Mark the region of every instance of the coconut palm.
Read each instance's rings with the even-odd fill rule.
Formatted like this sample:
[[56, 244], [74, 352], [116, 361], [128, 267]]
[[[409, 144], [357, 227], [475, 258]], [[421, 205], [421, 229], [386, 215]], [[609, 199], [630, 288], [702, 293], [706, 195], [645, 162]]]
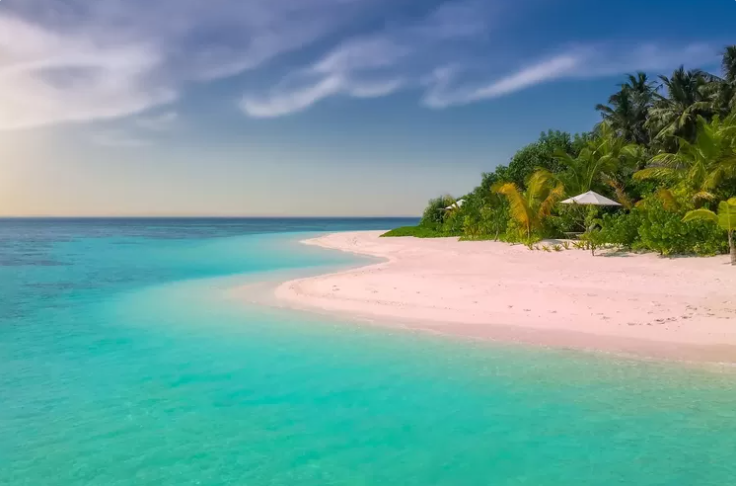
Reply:
[[606, 122], [599, 127], [599, 136], [589, 141], [576, 158], [564, 153], [558, 153], [557, 157], [564, 169], [558, 176], [565, 188], [567, 194], [572, 196], [596, 189], [603, 192], [610, 184], [609, 179], [615, 179], [619, 175], [630, 175], [635, 169], [637, 161], [643, 156], [641, 147], [635, 144], [631, 144], [616, 134], [614, 129]]
[[545, 170], [541, 170], [534, 173], [530, 178], [527, 184], [527, 188], [524, 192], [514, 183], [506, 183], [498, 184], [493, 188], [494, 192], [505, 196], [509, 203], [510, 215], [519, 225], [525, 233], [527, 240], [531, 239], [532, 232], [542, 228], [544, 220], [549, 216], [555, 204], [564, 197], [564, 187], [552, 174]]
[[732, 45], [726, 47], [723, 55], [722, 64], [721, 64], [724, 77], [725, 80], [730, 83], [736, 83], [736, 45]]
[[724, 52], [722, 60], [722, 74], [723, 78], [714, 83], [713, 90], [713, 111], [724, 116], [736, 111], [736, 46], [728, 46]]
[[425, 209], [420, 225], [433, 228], [439, 228], [445, 220], [447, 215], [446, 208], [456, 204], [456, 199], [449, 195], [444, 195], [437, 198], [431, 199]]
[[654, 94], [655, 100], [649, 112], [649, 118], [646, 123], [647, 128], [653, 130], [656, 135], [656, 139], [665, 144], [671, 141], [675, 137], [683, 138], [691, 142], [695, 139], [698, 116], [709, 116], [712, 111], [712, 102], [708, 87], [709, 83], [715, 81], [714, 76], [699, 70], [685, 70], [683, 66], [674, 71], [671, 77], [660, 76], [662, 87], [666, 92], [666, 96], [658, 92]]
[[648, 167], [634, 174], [634, 178], [638, 180], [654, 179], [675, 186], [684, 191], [697, 207], [702, 206], [705, 202], [715, 200], [718, 196], [718, 188], [724, 181], [736, 177], [736, 113], [722, 120], [717, 115], [710, 124], [704, 118], [699, 117], [695, 142], [691, 143], [683, 138], [679, 139], [679, 151], [672, 153], [661, 153], [652, 158]]
[[601, 112], [604, 121], [608, 123], [620, 136], [631, 142], [645, 144], [649, 142], [650, 137], [645, 125], [654, 96], [656, 86], [645, 73], [639, 71], [636, 75], [628, 74], [628, 81], [620, 85], [620, 90], [609, 98], [609, 105], [598, 104], [596, 109]]
[[714, 222], [727, 232], [731, 260], [731, 264], [736, 266], [736, 243], [734, 240], [734, 234], [736, 231], [736, 198], [732, 198], [727, 201], [721, 201], [718, 207], [718, 212], [716, 213], [707, 209], [698, 209], [688, 212], [683, 219], [685, 222], [697, 220], [701, 220]]

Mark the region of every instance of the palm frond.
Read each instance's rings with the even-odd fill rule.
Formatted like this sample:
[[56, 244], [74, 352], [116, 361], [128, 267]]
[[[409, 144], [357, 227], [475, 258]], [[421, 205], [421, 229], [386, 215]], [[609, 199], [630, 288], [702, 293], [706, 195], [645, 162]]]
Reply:
[[714, 212], [707, 209], [695, 209], [697, 210], [688, 211], [684, 217], [682, 222], [699, 221], [708, 221], [716, 223], [718, 222], [718, 216]]
[[529, 232], [532, 225], [532, 216], [530, 208], [516, 184], [512, 183], [506, 183], [497, 188], [497, 192], [505, 196], [509, 202], [510, 210], [510, 216]]
[[662, 188], [658, 190], [655, 194], [657, 198], [662, 204], [663, 208], [667, 210], [673, 212], [678, 210], [680, 205], [671, 190]]
[[558, 184], [558, 185], [551, 189], [548, 194], [546, 198], [542, 201], [537, 212], [537, 216], [538, 220], [542, 220], [551, 214], [552, 210], [557, 203], [564, 197], [565, 193], [564, 187], [562, 184]]
[[620, 182], [613, 178], [609, 176], [605, 176], [604, 179], [605, 183], [613, 189], [616, 194], [616, 197], [619, 203], [625, 208], [631, 210], [634, 206], [633, 202], [626, 192], [624, 186]]
[[701, 202], [702, 201], [712, 201], [716, 199], [716, 197], [713, 193], [706, 191], [698, 191], [692, 196], [692, 200], [697, 203]]
[[645, 180], [660, 180], [670, 178], [676, 174], [676, 170], [670, 168], [662, 167], [650, 167], [643, 169], [636, 172], [633, 175], [634, 180], [642, 181]]
[[729, 232], [736, 230], [736, 198], [732, 198], [727, 201], [723, 201], [719, 204], [718, 213], [718, 223], [721, 228]]

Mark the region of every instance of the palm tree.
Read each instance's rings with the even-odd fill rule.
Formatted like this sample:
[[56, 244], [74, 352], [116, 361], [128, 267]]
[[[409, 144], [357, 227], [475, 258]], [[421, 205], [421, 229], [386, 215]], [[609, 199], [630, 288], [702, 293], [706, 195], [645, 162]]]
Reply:
[[563, 184], [568, 195], [573, 196], [595, 189], [602, 190], [611, 185], [610, 179], [616, 179], [618, 175], [630, 175], [635, 169], [636, 161], [643, 157], [641, 147], [635, 144], [631, 144], [616, 134], [614, 129], [608, 123], [603, 123], [599, 128], [599, 136], [587, 142], [576, 158], [564, 153], [558, 153], [557, 157], [564, 169], [558, 176]]
[[679, 137], [691, 142], [695, 139], [698, 116], [709, 116], [712, 111], [712, 100], [707, 88], [708, 84], [716, 78], [700, 70], [685, 70], [682, 66], [674, 71], [671, 77], [661, 76], [662, 86], [666, 92], [666, 96], [658, 92], [654, 94], [655, 100], [650, 110], [646, 126], [656, 134], [656, 139], [663, 143], [671, 142], [673, 138]]
[[522, 192], [514, 182], [498, 184], [493, 188], [494, 192], [505, 196], [509, 203], [511, 216], [519, 225], [526, 234], [526, 239], [530, 240], [533, 232], [542, 228], [544, 220], [550, 215], [555, 204], [564, 197], [564, 187], [552, 174], [545, 170], [541, 170], [534, 173], [529, 179], [526, 191]]
[[736, 83], [736, 45], [730, 45], [732, 46], [727, 46], [724, 52], [721, 66], [725, 80], [730, 83]]
[[718, 196], [719, 187], [724, 181], [736, 177], [736, 113], [721, 121], [717, 115], [710, 124], [702, 117], [698, 118], [696, 141], [691, 143], [682, 137], [679, 141], [679, 150], [674, 153], [661, 153], [652, 158], [648, 167], [635, 173], [634, 178], [638, 180], [653, 179], [672, 184], [686, 193], [692, 200], [696, 207], [702, 206], [705, 202], [715, 200]]
[[723, 116], [727, 116], [736, 110], [736, 45], [726, 47], [722, 60], [722, 74], [723, 78], [718, 80], [714, 87], [712, 96], [713, 98], [713, 111]]
[[639, 71], [636, 75], [628, 74], [628, 81], [620, 85], [620, 90], [609, 98], [609, 105], [597, 104], [596, 109], [601, 112], [603, 120], [609, 124], [620, 136], [631, 142], [643, 144], [647, 144], [650, 138], [648, 131], [645, 126], [656, 88], [655, 83], [649, 80], [646, 74]]
[[440, 227], [446, 219], [447, 213], [446, 208], [456, 205], [456, 199], [449, 195], [443, 195], [439, 197], [431, 199], [426, 207], [421, 220], [420, 225], [436, 229]]
[[734, 240], [734, 232], [736, 232], [736, 198], [732, 198], [727, 201], [721, 201], [718, 207], [718, 212], [716, 213], [707, 209], [698, 209], [688, 212], [683, 219], [685, 222], [697, 220], [702, 220], [714, 222], [727, 232], [730, 252], [731, 264], [736, 266], [736, 243]]

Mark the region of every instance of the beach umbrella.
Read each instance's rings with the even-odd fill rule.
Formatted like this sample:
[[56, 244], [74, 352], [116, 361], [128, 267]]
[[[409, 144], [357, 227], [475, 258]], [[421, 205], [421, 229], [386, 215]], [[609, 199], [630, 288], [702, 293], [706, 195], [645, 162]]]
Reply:
[[622, 205], [593, 191], [589, 191], [585, 193], [562, 201], [561, 204], [600, 206], [622, 206]]
[[449, 206], [443, 209], [447, 211], [461, 208], [463, 205], [464, 200], [462, 199], [460, 199], [456, 201], [456, 202]]

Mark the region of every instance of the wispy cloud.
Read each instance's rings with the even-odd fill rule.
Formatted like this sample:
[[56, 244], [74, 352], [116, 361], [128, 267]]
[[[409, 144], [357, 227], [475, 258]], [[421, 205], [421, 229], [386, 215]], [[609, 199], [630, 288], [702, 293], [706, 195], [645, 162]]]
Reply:
[[142, 112], [178, 100], [187, 82], [210, 80], [233, 75], [258, 67], [277, 56], [301, 48], [341, 28], [374, 4], [376, 0], [214, 0], [207, 2], [196, 0], [98, 0], [94, 2], [73, 0], [60, 4], [55, 0], [27, 0], [3, 4], [0, 16], [0, 129], [33, 127], [64, 122], [77, 122], [115, 118]]
[[[657, 43], [638, 47], [601, 42], [580, 47], [546, 46], [548, 55], [530, 54], [507, 37], [495, 38], [496, 30], [505, 27], [505, 12], [519, 6], [498, 0], [447, 0], [410, 18], [400, 14], [393, 16], [391, 8], [401, 2], [386, 0], [173, 0], [66, 0], [28, 0], [4, 3], [0, 12], [0, 129], [26, 128], [59, 123], [96, 121], [130, 116], [134, 127], [151, 131], [163, 131], [176, 123], [176, 114], [170, 105], [185, 96], [188, 86], [261, 69], [280, 56], [288, 61], [277, 69], [259, 72], [259, 82], [243, 93], [238, 105], [248, 116], [260, 118], [284, 116], [305, 110], [330, 97], [373, 98], [391, 95], [401, 90], [414, 91], [425, 106], [436, 109], [493, 99], [552, 81], [608, 76], [635, 70], [665, 70], [690, 61], [698, 65], [718, 53], [712, 46]], [[379, 25], [364, 21], [367, 13], [379, 13], [386, 21]], [[273, 80], [271, 72], [285, 73]], [[146, 114], [160, 109], [158, 116]]]
[[509, 57], [506, 50], [489, 42], [502, 11], [498, 8], [489, 8], [489, 2], [461, 1], [444, 4], [421, 18], [367, 35], [347, 39], [312, 63], [292, 71], [272, 88], [264, 92], [252, 91], [244, 95], [240, 105], [245, 113], [253, 117], [278, 117], [302, 111], [331, 96], [358, 97], [362, 87], [373, 87], [369, 91], [373, 97], [387, 96], [401, 89], [421, 91], [422, 105], [435, 109], [478, 102], [506, 96], [541, 84], [568, 79], [595, 78], [621, 74], [638, 70], [655, 71], [671, 69], [683, 63], [701, 65], [704, 60], [716, 58], [719, 50], [707, 44], [677, 45], [653, 43], [635, 46], [601, 42], [578, 46], [561, 47], [544, 57], [533, 56], [525, 61], [522, 52]]
[[579, 65], [582, 60], [579, 56], [568, 54], [562, 54], [523, 68], [517, 72], [506, 76], [489, 84], [482, 84], [474, 86], [467, 86], [453, 87], [452, 82], [460, 76], [456, 71], [450, 68], [437, 70], [429, 84], [430, 86], [423, 100], [425, 105], [432, 108], [444, 108], [450, 106], [495, 98], [513, 93], [544, 82], [548, 82], [569, 74]]
[[161, 61], [157, 53], [140, 44], [132, 43], [103, 47], [89, 37], [70, 33], [63, 35], [50, 32], [23, 20], [5, 15], [0, 15], [0, 77], [0, 128], [19, 128], [70, 121], [117, 117], [137, 112], [153, 105], [172, 101], [176, 95], [170, 87], [147, 79], [146, 74], [152, 71]]
[[403, 81], [397, 78], [393, 79], [351, 79], [347, 74], [337, 73], [332, 73], [323, 77], [306, 75], [302, 81], [285, 83], [264, 96], [244, 97], [240, 105], [243, 111], [250, 116], [257, 118], [273, 118], [303, 111], [321, 100], [332, 96], [341, 95], [354, 98], [375, 98], [389, 95], [400, 89], [403, 85]]
[[396, 24], [372, 34], [358, 36], [345, 40], [311, 64], [298, 69], [288, 75], [273, 88], [264, 93], [247, 93], [239, 104], [245, 113], [254, 117], [277, 117], [301, 111], [330, 96], [344, 96], [356, 98], [365, 98], [386, 96], [404, 88], [416, 87], [418, 76], [445, 55], [441, 49], [466, 44], [469, 39], [477, 40], [477, 36], [490, 27], [493, 17], [487, 2], [467, 1], [443, 4], [420, 19], [400, 24]]
[[639, 71], [650, 71], [671, 69], [683, 63], [700, 64], [718, 59], [718, 49], [704, 44], [694, 44], [678, 48], [664, 48], [651, 43], [642, 46], [627, 48], [623, 46], [614, 47], [605, 45], [584, 48], [578, 47], [568, 48], [563, 52], [534, 62], [498, 79], [488, 82], [464, 83], [459, 69], [447, 68], [437, 70], [427, 83], [429, 87], [423, 99], [425, 105], [432, 108], [443, 108], [496, 98], [524, 90], [536, 85], [564, 79], [587, 79], [603, 77]]

